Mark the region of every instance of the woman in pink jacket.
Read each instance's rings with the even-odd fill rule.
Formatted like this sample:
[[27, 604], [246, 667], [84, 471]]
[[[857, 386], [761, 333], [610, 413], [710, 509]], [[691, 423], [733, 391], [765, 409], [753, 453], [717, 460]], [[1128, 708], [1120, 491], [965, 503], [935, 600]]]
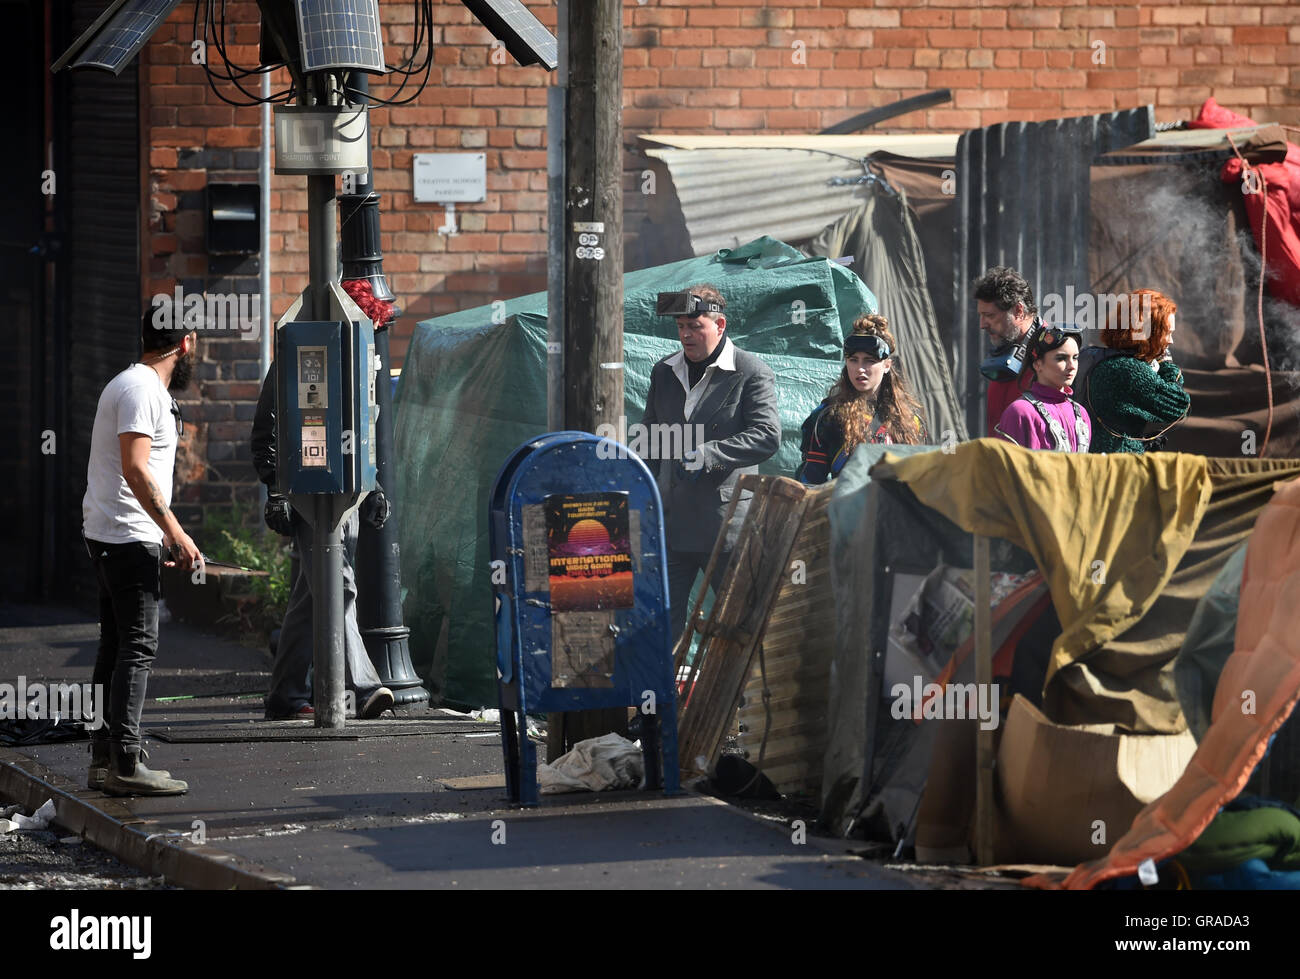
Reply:
[[1048, 326], [1031, 343], [1027, 354], [1025, 371], [1033, 373], [1034, 381], [1028, 391], [1006, 408], [995, 429], [998, 434], [1025, 448], [1087, 453], [1091, 439], [1091, 421], [1086, 410], [1071, 398], [1072, 390], [1070, 385], [1078, 371], [1080, 344], [1079, 334]]

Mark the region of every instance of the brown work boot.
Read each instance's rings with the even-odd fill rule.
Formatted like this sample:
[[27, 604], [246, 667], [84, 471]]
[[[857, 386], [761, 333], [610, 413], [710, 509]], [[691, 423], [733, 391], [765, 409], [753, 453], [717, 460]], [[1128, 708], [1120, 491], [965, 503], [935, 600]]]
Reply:
[[188, 791], [187, 782], [171, 778], [169, 774], [161, 771], [152, 771], [141, 762], [139, 751], [128, 752], [115, 744], [110, 747], [110, 764], [103, 785], [103, 791], [110, 795], [166, 796], [183, 794]]

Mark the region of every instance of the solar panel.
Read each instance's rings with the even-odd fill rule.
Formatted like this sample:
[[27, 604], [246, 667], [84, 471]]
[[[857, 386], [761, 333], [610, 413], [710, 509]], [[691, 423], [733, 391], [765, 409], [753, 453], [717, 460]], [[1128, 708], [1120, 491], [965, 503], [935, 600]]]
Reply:
[[558, 65], [558, 43], [556, 37], [518, 0], [462, 0], [462, 2], [493, 35], [504, 43], [507, 49], [520, 65], [541, 64], [549, 70], [555, 70]]
[[386, 72], [377, 0], [295, 0], [304, 71], [309, 72], [335, 68], [357, 68], [382, 73]]
[[125, 68], [177, 6], [181, 0], [116, 0], [51, 67], [55, 72], [70, 64], [74, 68], [92, 67], [110, 71], [117, 75]]

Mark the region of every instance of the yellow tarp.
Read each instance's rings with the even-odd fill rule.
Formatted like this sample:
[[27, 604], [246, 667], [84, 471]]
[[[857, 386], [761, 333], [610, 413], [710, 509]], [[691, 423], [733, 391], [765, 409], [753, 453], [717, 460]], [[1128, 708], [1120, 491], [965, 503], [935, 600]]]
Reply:
[[1031, 553], [1047, 581], [1063, 631], [1054, 645], [1044, 687], [1045, 713], [1058, 724], [1111, 723], [1134, 733], [1176, 733], [1186, 725], [1162, 670], [1124, 670], [1137, 685], [1106, 683], [1107, 672], [1090, 672], [1087, 661], [1105, 644], [1141, 619], [1158, 597], [1190, 545], [1209, 503], [1212, 487], [1205, 457], [1176, 453], [1102, 455], [1031, 451], [1002, 440], [978, 439], [947, 451], [900, 457], [889, 454], [870, 471], [875, 480], [895, 480], [906, 486], [921, 503], [943, 514], [967, 532], [1003, 538]]
[[[1259, 516], [1248, 547], [1240, 594], [1234, 650], [1220, 677], [1214, 698], [1212, 723], [1179, 781], [1167, 793], [1144, 808], [1107, 857], [1077, 867], [1063, 884], [1068, 888], [1088, 889], [1109, 878], [1132, 876], [1146, 859], [1157, 863], [1180, 852], [1196, 840], [1223, 805], [1237, 797], [1266, 751], [1270, 737], [1282, 727], [1300, 699], [1300, 480], [1281, 484], [1273, 500]], [[1029, 886], [1062, 887], [1047, 876], [1027, 879]]]

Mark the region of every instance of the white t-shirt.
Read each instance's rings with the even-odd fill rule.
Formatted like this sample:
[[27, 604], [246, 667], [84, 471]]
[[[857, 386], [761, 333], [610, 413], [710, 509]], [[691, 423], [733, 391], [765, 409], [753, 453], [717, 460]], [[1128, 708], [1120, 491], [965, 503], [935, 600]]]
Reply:
[[166, 503], [170, 507], [177, 440], [177, 422], [172, 410], [172, 400], [156, 370], [144, 364], [135, 364], [112, 379], [101, 393], [94, 421], [87, 477], [87, 490], [83, 499], [83, 533], [89, 539], [110, 543], [140, 541], [162, 544], [164, 537], [163, 531], [140, 504], [123, 476], [119, 434], [131, 432], [147, 435], [152, 439], [148, 468]]

